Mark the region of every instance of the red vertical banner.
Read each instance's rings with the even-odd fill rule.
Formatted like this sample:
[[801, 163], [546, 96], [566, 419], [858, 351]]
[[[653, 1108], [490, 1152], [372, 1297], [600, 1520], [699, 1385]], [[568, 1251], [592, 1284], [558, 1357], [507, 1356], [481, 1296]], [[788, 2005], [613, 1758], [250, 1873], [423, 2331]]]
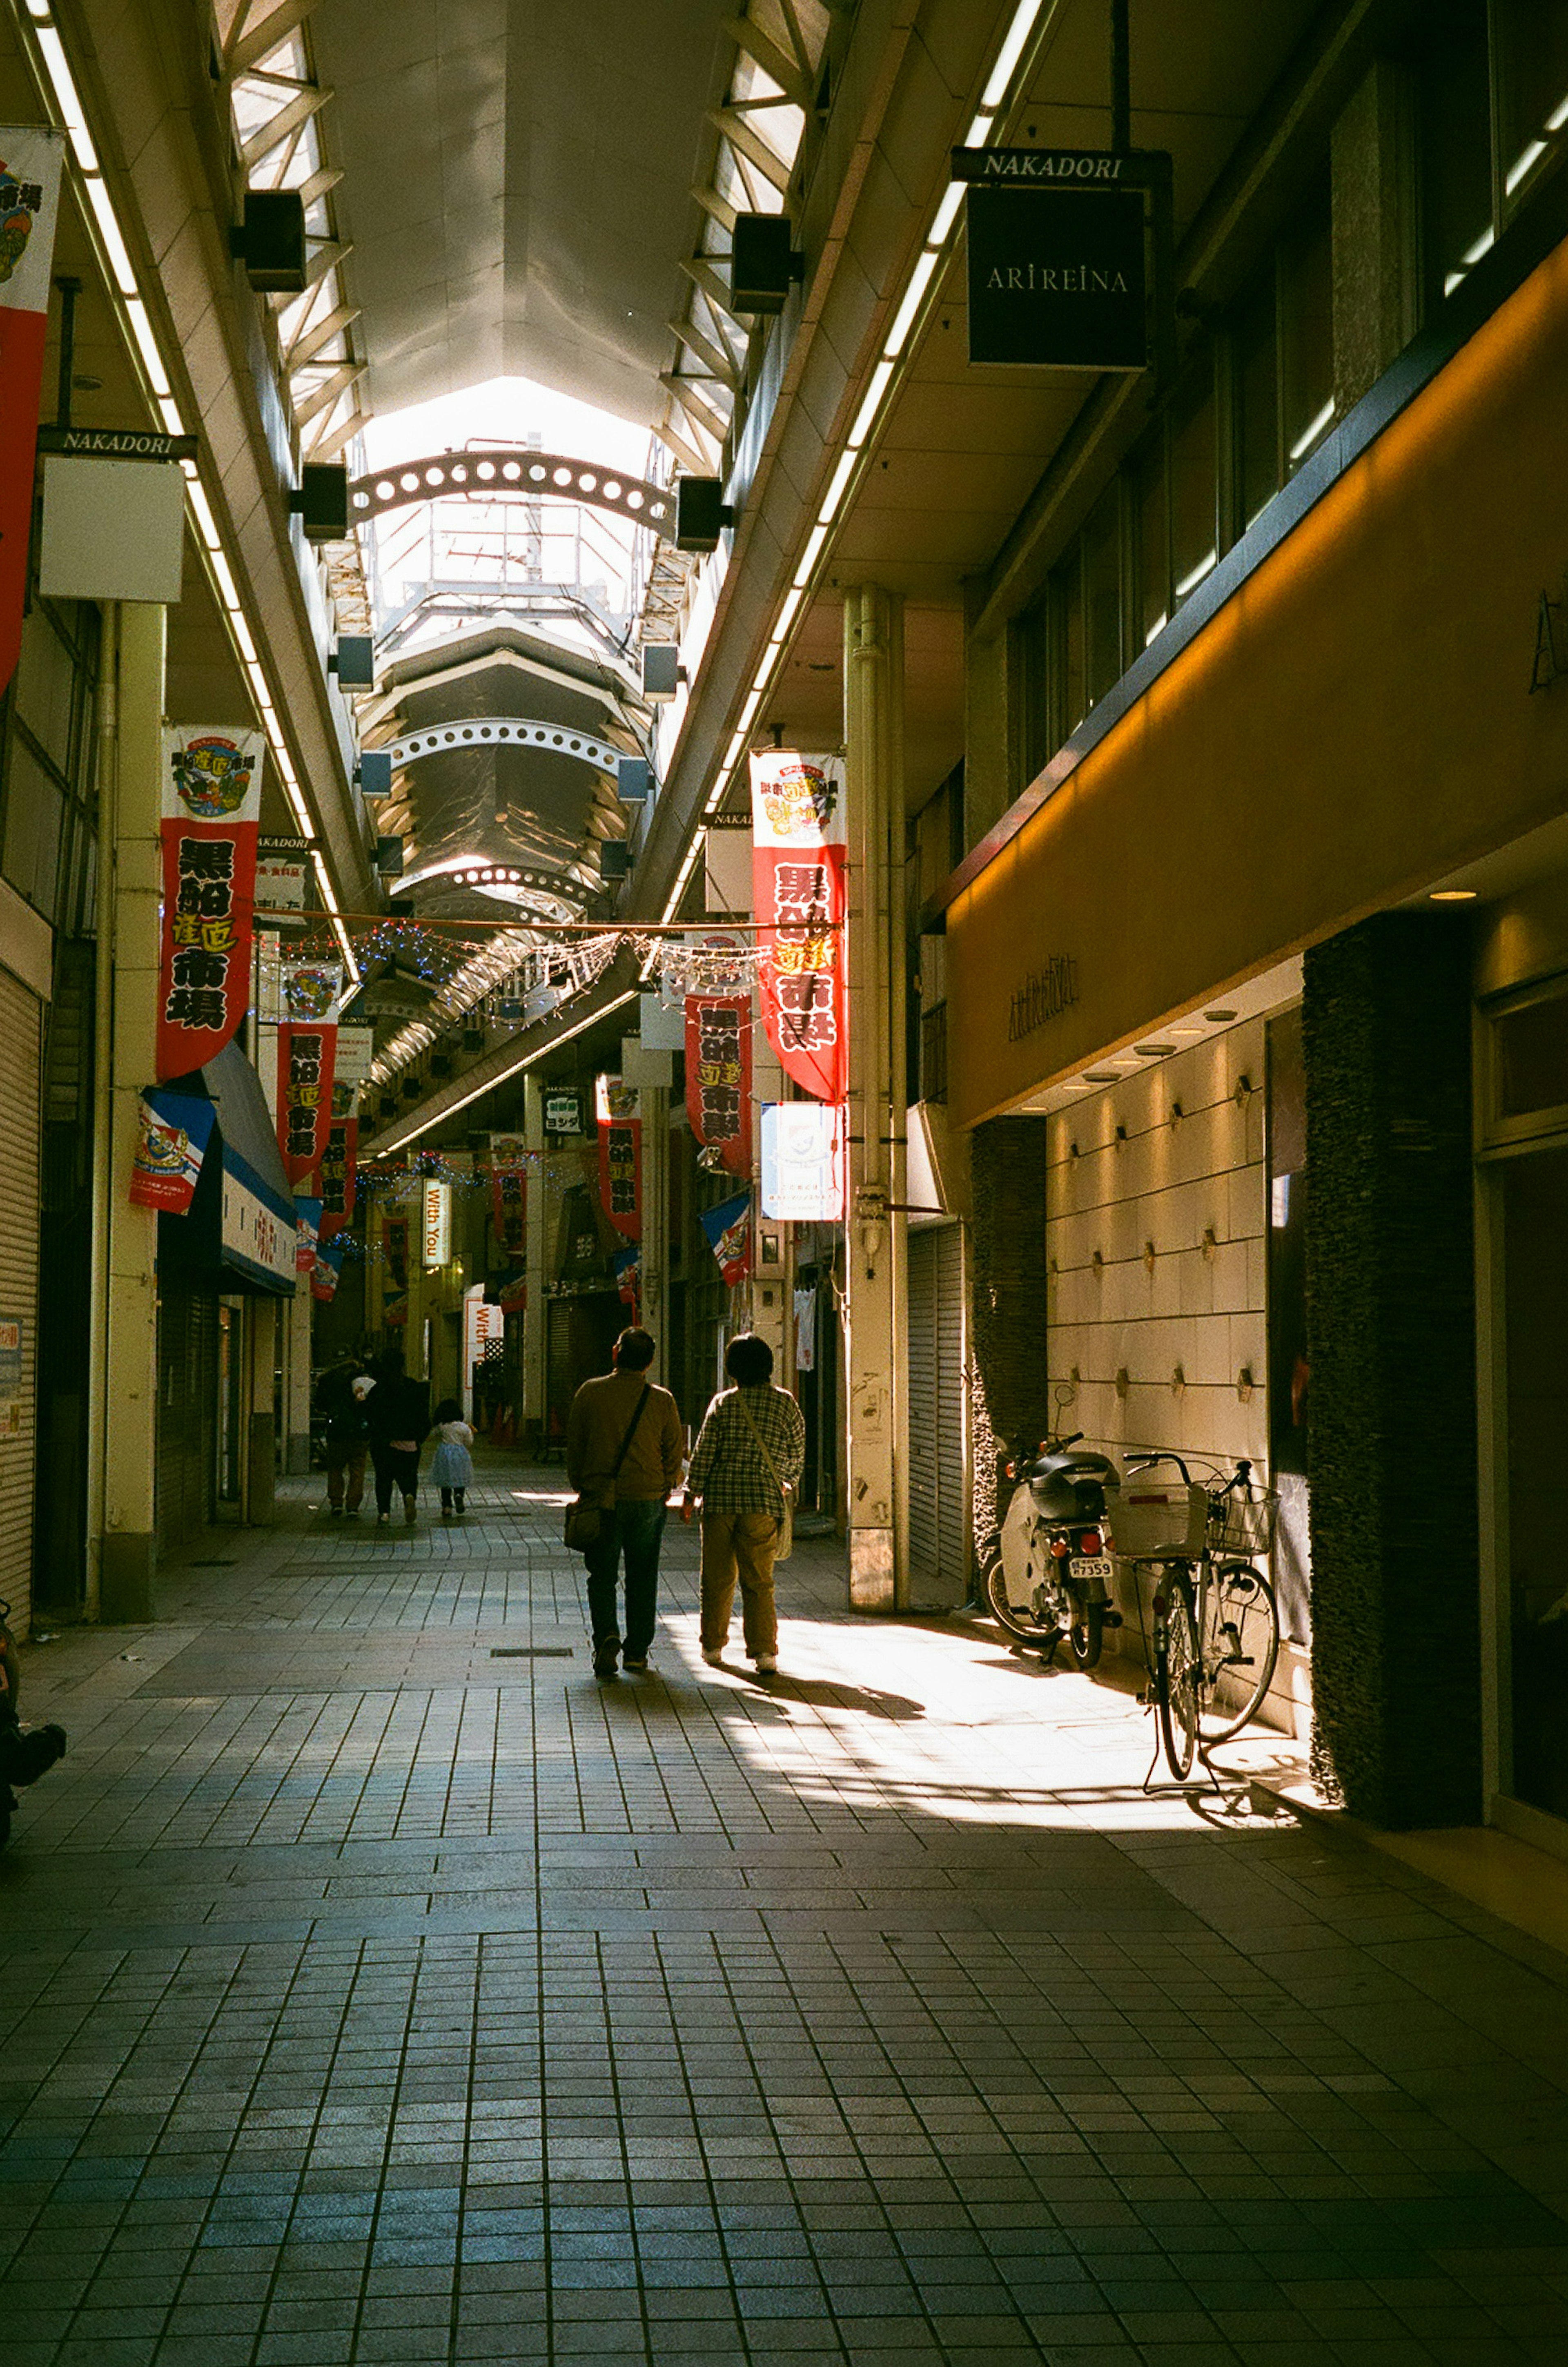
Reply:
[[688, 996], [685, 1002], [685, 1070], [687, 1114], [697, 1142], [718, 1149], [727, 1170], [749, 1177], [751, 1164], [751, 1007], [750, 995], [716, 997]]
[[321, 1165], [321, 1187], [323, 1207], [320, 1236], [324, 1242], [349, 1225], [354, 1215], [356, 1192], [357, 1117], [333, 1119], [329, 1124], [326, 1148]]
[[164, 733], [162, 806], [163, 918], [156, 1059], [158, 1081], [189, 1074], [217, 1056], [237, 1033], [249, 1002], [263, 739], [258, 731], [235, 727], [177, 727]]
[[847, 1015], [844, 968], [845, 826], [842, 776], [836, 764], [781, 749], [753, 753], [750, 761], [753, 832], [753, 880], [759, 934], [759, 983], [765, 1031], [787, 1074], [809, 1094], [830, 1104], [843, 1101], [847, 1087]]
[[51, 263], [59, 206], [63, 134], [37, 127], [0, 126], [0, 388], [3, 391], [4, 432], [0, 434], [0, 692], [9, 684], [17, 662], [25, 602]]
[[628, 1240], [640, 1240], [642, 1227], [641, 1189], [641, 1127], [637, 1089], [624, 1086], [618, 1078], [601, 1076], [597, 1082], [597, 1103], [601, 1204], [612, 1226]]
[[338, 1014], [343, 974], [340, 965], [309, 960], [283, 966], [282, 996], [286, 1018], [277, 1030], [278, 1078], [278, 1138], [289, 1183], [298, 1184], [315, 1171], [326, 1153], [331, 1119]]

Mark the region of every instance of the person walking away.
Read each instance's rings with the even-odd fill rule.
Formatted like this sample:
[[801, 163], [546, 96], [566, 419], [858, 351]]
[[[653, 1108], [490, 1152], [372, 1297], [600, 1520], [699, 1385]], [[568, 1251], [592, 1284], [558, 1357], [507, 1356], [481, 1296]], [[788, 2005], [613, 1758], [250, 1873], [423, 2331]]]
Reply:
[[[629, 1673], [645, 1673], [656, 1625], [659, 1558], [669, 1496], [681, 1476], [685, 1433], [671, 1392], [648, 1381], [656, 1344], [645, 1329], [629, 1326], [615, 1342], [613, 1372], [584, 1381], [574, 1397], [568, 1421], [566, 1464], [569, 1482], [588, 1502], [598, 1501], [603, 1513], [598, 1539], [584, 1550], [595, 1675], [603, 1680], [615, 1676], [618, 1659]], [[625, 1555], [625, 1649], [617, 1620], [617, 1579]]]
[[369, 1440], [367, 1403], [375, 1385], [369, 1374], [355, 1370], [335, 1376], [331, 1390], [322, 1390], [326, 1418], [325, 1444], [329, 1512], [333, 1516], [357, 1519], [362, 1501]]
[[405, 1523], [412, 1526], [416, 1520], [420, 1450], [430, 1427], [427, 1387], [405, 1375], [400, 1353], [390, 1349], [378, 1363], [375, 1372], [376, 1385], [366, 1403], [375, 1475], [378, 1526], [388, 1524], [394, 1488], [402, 1493]]
[[751, 1333], [733, 1338], [726, 1353], [726, 1370], [735, 1386], [716, 1397], [708, 1409], [691, 1463], [682, 1508], [683, 1520], [691, 1521], [694, 1501], [701, 1501], [701, 1646], [705, 1663], [720, 1665], [728, 1640], [737, 1580], [741, 1591], [745, 1650], [761, 1674], [777, 1670], [777, 1628], [773, 1573], [786, 1508], [785, 1489], [792, 1502], [804, 1467], [806, 1434], [801, 1410], [790, 1392], [772, 1385], [773, 1356], [768, 1342]]
[[466, 1489], [473, 1484], [473, 1468], [470, 1453], [474, 1436], [472, 1427], [463, 1419], [461, 1407], [456, 1399], [448, 1399], [435, 1408], [433, 1434], [436, 1442], [431, 1470], [432, 1481], [439, 1487], [443, 1518], [464, 1516]]

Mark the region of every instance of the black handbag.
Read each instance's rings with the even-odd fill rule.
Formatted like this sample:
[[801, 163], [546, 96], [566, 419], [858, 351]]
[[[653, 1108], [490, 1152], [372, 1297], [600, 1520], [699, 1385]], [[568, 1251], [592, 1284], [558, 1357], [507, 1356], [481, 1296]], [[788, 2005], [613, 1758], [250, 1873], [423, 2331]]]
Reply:
[[[584, 1552], [600, 1542], [604, 1533], [604, 1512], [613, 1508], [603, 1502], [588, 1502], [582, 1491], [567, 1509], [564, 1524], [564, 1543], [577, 1552]], [[651, 1392], [651, 1385], [646, 1383], [607, 1482], [610, 1492], [626, 1455]]]

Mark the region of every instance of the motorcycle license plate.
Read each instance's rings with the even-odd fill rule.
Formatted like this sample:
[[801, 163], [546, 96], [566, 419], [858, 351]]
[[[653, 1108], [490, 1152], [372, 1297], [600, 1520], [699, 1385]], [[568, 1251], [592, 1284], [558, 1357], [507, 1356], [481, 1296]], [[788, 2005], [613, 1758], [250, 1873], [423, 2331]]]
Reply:
[[1114, 1576], [1114, 1562], [1111, 1557], [1074, 1557], [1069, 1563], [1070, 1574], [1074, 1580], [1083, 1581], [1098, 1581], [1109, 1586]]

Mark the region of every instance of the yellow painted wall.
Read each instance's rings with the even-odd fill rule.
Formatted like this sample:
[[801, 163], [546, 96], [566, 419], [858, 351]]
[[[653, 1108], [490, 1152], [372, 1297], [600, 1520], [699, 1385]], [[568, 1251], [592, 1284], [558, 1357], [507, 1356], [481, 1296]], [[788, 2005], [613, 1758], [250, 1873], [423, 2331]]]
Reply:
[[[948, 912], [950, 1104], [955, 1123], [968, 1127], [1296, 950], [1568, 808], [1568, 680], [1544, 695], [1528, 695], [1540, 592], [1561, 593], [1568, 560], [1568, 245], [1558, 249], [1347, 473]], [[1028, 975], [1054, 953], [1077, 961], [1078, 1002], [1016, 1043], [1008, 1043], [1008, 1007]]]

